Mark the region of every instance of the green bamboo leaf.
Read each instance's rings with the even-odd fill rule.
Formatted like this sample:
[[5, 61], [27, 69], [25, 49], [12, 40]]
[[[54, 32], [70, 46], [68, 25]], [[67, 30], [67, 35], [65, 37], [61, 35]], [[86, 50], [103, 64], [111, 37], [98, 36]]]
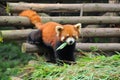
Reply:
[[64, 43], [59, 46], [56, 50], [56, 51], [59, 50], [63, 49], [67, 44], [65, 41]]

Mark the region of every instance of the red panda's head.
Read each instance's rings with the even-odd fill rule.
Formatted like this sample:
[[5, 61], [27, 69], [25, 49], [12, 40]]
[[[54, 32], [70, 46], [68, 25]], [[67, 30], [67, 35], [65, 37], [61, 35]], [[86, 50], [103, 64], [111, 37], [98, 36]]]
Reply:
[[58, 36], [60, 41], [65, 42], [69, 45], [73, 45], [71, 44], [76, 43], [74, 42], [78, 39], [81, 32], [81, 23], [79, 23], [75, 25], [66, 25], [60, 26], [56, 26], [56, 30], [57, 36]]

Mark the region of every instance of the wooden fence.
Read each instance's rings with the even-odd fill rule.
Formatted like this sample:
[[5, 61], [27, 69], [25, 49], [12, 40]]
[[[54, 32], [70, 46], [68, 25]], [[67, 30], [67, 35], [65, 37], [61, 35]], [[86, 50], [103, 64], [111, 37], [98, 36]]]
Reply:
[[39, 12], [77, 12], [81, 10], [81, 9], [85, 12], [119, 12], [120, 10], [120, 5], [118, 4], [114, 4], [100, 3], [95, 3], [91, 4], [93, 3], [88, 4], [90, 3], [82, 4], [45, 4], [31, 3], [8, 3], [9, 8], [10, 6], [10, 11], [13, 12], [19, 12], [24, 10], [29, 9], [35, 10]]
[[[35, 10], [39, 12], [74, 12], [78, 12], [82, 10], [84, 11], [82, 12], [119, 12], [120, 10], [120, 5], [118, 4], [82, 4], [38, 4], [30, 3], [32, 4], [24, 3], [8, 3], [8, 5], [10, 8], [10, 12], [19, 12], [23, 10], [30, 9]], [[43, 23], [51, 21], [54, 21], [62, 24], [66, 24], [68, 23], [73, 24], [77, 23], [90, 24], [119, 24], [120, 22], [120, 17], [118, 16], [63, 16], [65, 17], [61, 16], [60, 17], [56, 16], [58, 17], [41, 17]], [[82, 28], [82, 32], [81, 37], [120, 37], [120, 28]], [[120, 51], [120, 43], [77, 43], [76, 48], [79, 49], [89, 51], [90, 49], [90, 47], [95, 47], [99, 49], [99, 50], [106, 51]], [[0, 25], [3, 26], [11, 26], [9, 25], [16, 26], [22, 26], [29, 27], [31, 24], [28, 18], [24, 17], [16, 16], [0, 16]], [[21, 40], [26, 39], [27, 35], [32, 31], [35, 31], [33, 30], [5, 30], [7, 31], [1, 30], [0, 33], [3, 36], [0, 36], [1, 37], [6, 41], [9, 40]], [[23, 43], [22, 51], [25, 52], [37, 52], [38, 50], [36, 46], [27, 43]]]
[[[104, 38], [116, 37], [120, 37], [120, 28], [82, 28], [81, 31], [81, 38], [97, 37]], [[0, 32], [1, 36], [0, 37], [1, 37], [5, 40], [3, 41], [12, 40], [25, 40], [27, 38], [28, 34], [32, 32], [32, 31], [36, 31], [36, 29], [26, 29], [22, 30], [1, 30]]]
[[[41, 17], [43, 23], [50, 22], [48, 21], [53, 21], [63, 24], [68, 24], [66, 23], [70, 24], [68, 23], [73, 24], [79, 23], [88, 24], [119, 24], [120, 22], [120, 17], [118, 16], [82, 16], [84, 17], [77, 16], [73, 16], [75, 17], [71, 16], [67, 17], [68, 16], [64, 17], [60, 16], [62, 17]], [[24, 17], [16, 16], [0, 16], [0, 25], [3, 26], [11, 26], [9, 25], [16, 26], [28, 26], [28, 28], [31, 24], [28, 18]]]

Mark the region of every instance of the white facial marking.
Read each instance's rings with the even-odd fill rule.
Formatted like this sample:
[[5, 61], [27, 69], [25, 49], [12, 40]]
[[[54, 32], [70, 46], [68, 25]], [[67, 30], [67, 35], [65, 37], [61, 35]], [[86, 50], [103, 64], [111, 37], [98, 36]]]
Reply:
[[72, 37], [70, 37], [66, 39], [66, 41], [68, 45], [72, 45], [75, 41], [76, 40]]
[[61, 40], [62, 42], [65, 38], [63, 35], [61, 38]]

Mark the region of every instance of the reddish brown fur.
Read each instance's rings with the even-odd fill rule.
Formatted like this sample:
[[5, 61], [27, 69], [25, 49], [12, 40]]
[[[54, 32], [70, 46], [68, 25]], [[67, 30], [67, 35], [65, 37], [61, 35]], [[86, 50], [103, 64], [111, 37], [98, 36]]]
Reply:
[[31, 23], [35, 25], [36, 27], [36, 28], [40, 29], [38, 28], [41, 28], [41, 19], [39, 15], [34, 11], [30, 10], [24, 10], [26, 11], [22, 11], [19, 15], [20, 16], [28, 17], [30, 19]]
[[66, 24], [68, 25], [63, 25], [64, 28], [65, 29], [61, 31], [61, 33], [60, 37], [65, 36], [66, 37], [68, 33], [70, 38], [71, 37], [74, 35], [75, 36], [79, 36], [80, 33], [76, 30], [78, 29], [74, 29], [76, 28], [72, 26], [74, 25], [72, 25]]
[[[58, 23], [54, 22], [48, 22], [44, 24], [41, 23], [41, 19], [39, 15], [34, 11], [30, 10], [27, 10], [23, 11], [21, 14], [20, 12], [20, 16], [22, 16], [29, 17], [31, 22], [36, 26], [36, 28], [40, 29], [42, 32], [42, 37], [43, 41], [47, 44], [47, 43], [52, 45], [54, 47], [56, 43], [56, 41], [60, 40], [58, 41], [60, 41], [61, 37], [64, 36], [66, 37], [67, 35], [65, 34], [69, 34], [69, 36], [73, 36], [74, 35], [78, 36], [79, 34], [78, 30], [76, 29], [75, 29], [74, 25], [68, 25], [70, 24], [64, 25], [62, 25]], [[63, 26], [64, 28], [61, 32], [59, 37], [56, 36], [55, 26], [56, 27], [57, 26]]]
[[53, 46], [55, 46], [56, 42], [58, 39], [56, 35], [55, 27], [59, 25], [61, 25], [55, 22], [49, 22], [47, 23], [46, 23], [42, 25], [44, 27], [40, 30], [42, 30], [42, 34], [43, 38], [42, 38], [44, 42], [52, 45]]

